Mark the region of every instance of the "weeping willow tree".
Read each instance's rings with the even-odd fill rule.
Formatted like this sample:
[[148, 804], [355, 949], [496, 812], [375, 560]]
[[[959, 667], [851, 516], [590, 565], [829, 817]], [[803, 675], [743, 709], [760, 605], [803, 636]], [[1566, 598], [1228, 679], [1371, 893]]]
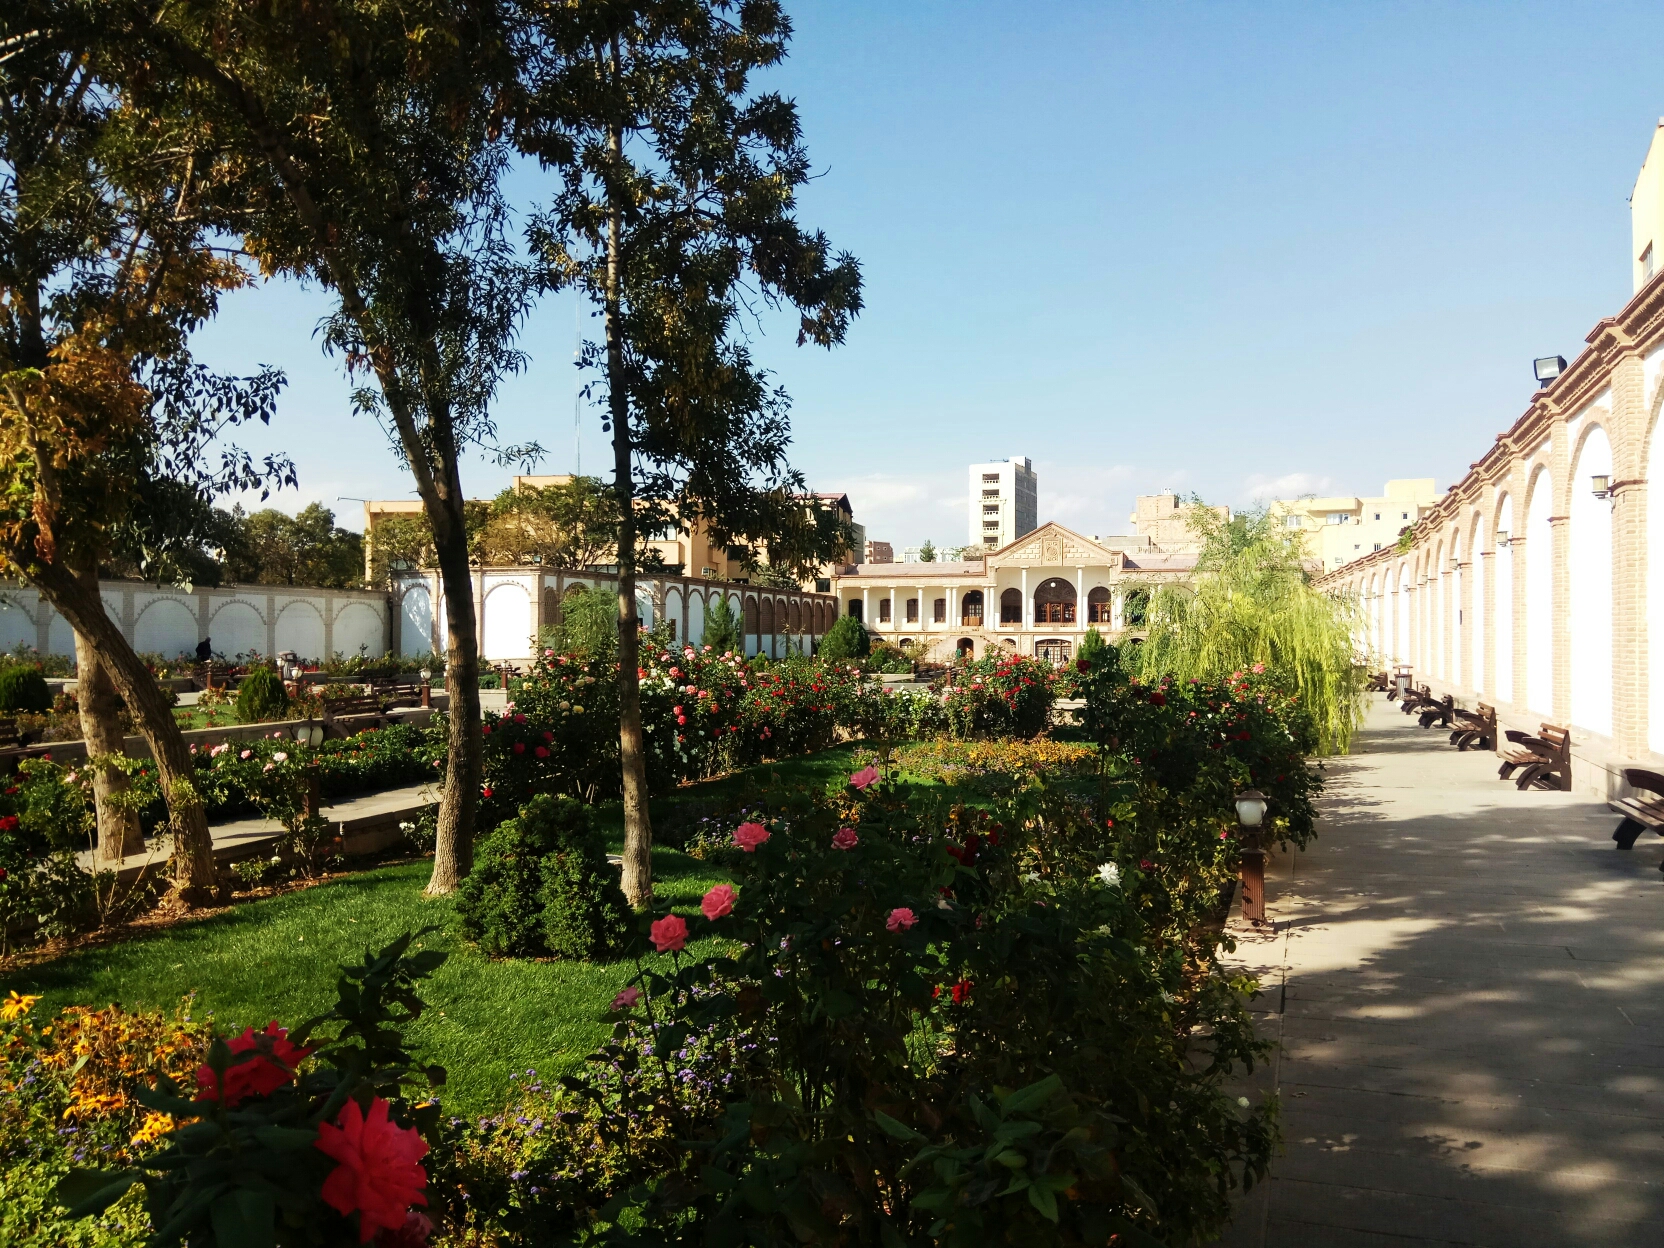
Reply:
[[1194, 505], [1187, 518], [1203, 544], [1191, 585], [1162, 587], [1151, 595], [1147, 611], [1148, 635], [1143, 645], [1128, 648], [1130, 662], [1143, 677], [1166, 675], [1179, 679], [1220, 679], [1259, 663], [1288, 682], [1311, 718], [1323, 753], [1345, 753], [1364, 712], [1363, 669], [1355, 648], [1364, 623], [1354, 598], [1327, 594], [1312, 586], [1299, 537], [1290, 537], [1264, 509], [1225, 519], [1206, 507]]

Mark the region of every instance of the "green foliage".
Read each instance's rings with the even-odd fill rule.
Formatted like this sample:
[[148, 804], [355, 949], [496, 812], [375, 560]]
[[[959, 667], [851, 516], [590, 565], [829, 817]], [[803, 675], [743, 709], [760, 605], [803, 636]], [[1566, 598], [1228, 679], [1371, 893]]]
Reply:
[[238, 505], [227, 514], [224, 532], [220, 536], [225, 580], [235, 583], [320, 586], [336, 588], [357, 588], [364, 584], [364, 551], [362, 534], [336, 525], [333, 510], [313, 502], [292, 516], [270, 507], [247, 515]]
[[920, 562], [929, 563], [935, 562], [937, 558], [937, 549], [932, 541], [927, 539], [919, 549], [918, 556]]
[[517, 818], [506, 820], [478, 844], [474, 869], [460, 887], [457, 908], [464, 934], [493, 957], [552, 956], [571, 959], [594, 959], [617, 955], [625, 948], [629, 926], [624, 898], [588, 808], [569, 797], [539, 795], [522, 808]]
[[742, 623], [734, 609], [730, 598], [725, 594], [719, 594], [712, 600], [707, 599], [700, 644], [719, 654], [731, 653], [744, 654], [744, 643], [741, 631]]
[[892, 674], [908, 674], [913, 670], [913, 658], [904, 648], [886, 639], [881, 639], [872, 643], [867, 657], [866, 666], [869, 671]]
[[1035, 781], [978, 812], [880, 784], [830, 797], [767, 790], [753, 816], [770, 835], [754, 852], [724, 851], [739, 886], [732, 914], [695, 926], [739, 943], [731, 959], [652, 958], [632, 981], [646, 999], [656, 1052], [733, 1033], [762, 1046], [758, 1061], [738, 1066], [719, 1122], [698, 1104], [660, 1103], [686, 1153], [637, 1159], [598, 1214], [615, 1243], [675, 1245], [812, 1242], [1035, 1245], [1205, 1241], [1229, 1218], [1232, 1186], [1262, 1178], [1276, 1142], [1274, 1103], [1244, 1110], [1227, 1091], [1227, 1079], [1265, 1055], [1244, 1003], [1252, 981], [1226, 979], [1210, 957], [1218, 935], [1176, 944], [1143, 878], [1163, 876], [1167, 890], [1217, 897], [1216, 881], [1193, 876], [1185, 853], [1162, 848], [1106, 881], [1098, 870], [1129, 852], [1092, 806]]
[[9, 664], [0, 668], [0, 712], [14, 713], [19, 712], [44, 713], [51, 709], [54, 697], [41, 671], [33, 666], [21, 664]]
[[851, 615], [844, 615], [833, 623], [821, 640], [817, 653], [825, 662], [841, 662], [856, 661], [866, 658], [871, 650], [871, 639], [862, 622]]
[[[533, 564], [545, 567], [577, 569], [615, 561], [619, 526], [619, 512], [615, 494], [601, 478], [576, 476], [545, 487], [523, 486], [502, 491], [491, 504], [489, 516], [473, 541], [475, 557], [484, 564], [513, 566]], [[656, 516], [638, 514], [638, 523], [644, 528], [654, 527]]]
[[1228, 525], [1205, 508], [1194, 507], [1189, 515], [1204, 545], [1190, 586], [1164, 586], [1152, 596], [1146, 642], [1123, 655], [1147, 681], [1160, 677], [1218, 682], [1258, 664], [1276, 674], [1299, 700], [1316, 731], [1319, 754], [1345, 753], [1364, 712], [1363, 681], [1354, 639], [1361, 633], [1361, 618], [1353, 598], [1322, 593], [1312, 586], [1298, 539], [1292, 541], [1266, 510], [1236, 515]]
[[262, 664], [254, 667], [242, 680], [237, 691], [236, 712], [238, 720], [243, 723], [260, 723], [281, 718], [288, 706], [288, 695], [280, 675], [273, 669]]
[[615, 662], [618, 649], [618, 606], [616, 597], [611, 593], [578, 589], [562, 597], [559, 621], [543, 629], [542, 644], [560, 654], [579, 656], [585, 662]]
[[[342, 1215], [321, 1198], [322, 1186], [337, 1164], [317, 1147], [321, 1124], [334, 1123], [350, 1099], [365, 1107], [384, 1101], [397, 1128], [434, 1131], [441, 1107], [430, 1095], [412, 1096], [406, 1089], [431, 1088], [445, 1081], [442, 1068], [421, 1066], [406, 1048], [403, 1031], [425, 1008], [414, 987], [444, 962], [445, 953], [410, 950], [429, 929], [401, 937], [357, 966], [343, 966], [335, 1008], [291, 1031], [289, 1044], [311, 1048], [318, 1057], [269, 1092], [253, 1092], [234, 1105], [192, 1099], [198, 1088], [182, 1088], [164, 1072], [152, 1088], [138, 1088], [135, 1099], [181, 1123], [161, 1137], [162, 1150], [125, 1170], [72, 1170], [59, 1185], [58, 1196], [74, 1217], [101, 1214], [141, 1182], [158, 1241], [226, 1248], [255, 1244], [351, 1245], [362, 1241], [356, 1217]], [[237, 1065], [264, 1060], [259, 1046], [236, 1051], [221, 1038], [208, 1047], [206, 1063], [218, 1087], [229, 1087], [227, 1076]]]
[[1047, 729], [1060, 680], [1058, 670], [1048, 661], [1018, 655], [999, 647], [984, 657], [955, 667], [941, 687], [941, 701], [948, 732], [961, 739], [1004, 736], [1033, 737]]

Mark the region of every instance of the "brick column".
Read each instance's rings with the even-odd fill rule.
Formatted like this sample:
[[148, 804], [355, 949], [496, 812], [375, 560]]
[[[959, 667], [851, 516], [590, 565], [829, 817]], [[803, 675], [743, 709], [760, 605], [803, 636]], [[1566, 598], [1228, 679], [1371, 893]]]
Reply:
[[1513, 656], [1510, 702], [1522, 708], [1526, 706], [1527, 668], [1527, 645], [1526, 592], [1528, 576], [1525, 540], [1527, 521], [1527, 475], [1522, 457], [1515, 460], [1511, 482], [1512, 520], [1510, 548], [1513, 609], [1511, 613]]
[[1553, 543], [1551, 585], [1551, 626], [1553, 666], [1552, 699], [1554, 722], [1570, 724], [1571, 699], [1570, 624], [1569, 614], [1570, 598], [1570, 448], [1567, 425], [1564, 419], [1556, 419], [1552, 425], [1550, 461], [1554, 489], [1549, 520]]
[[1478, 692], [1480, 685], [1477, 673], [1472, 670], [1474, 648], [1471, 642], [1471, 634], [1475, 623], [1472, 605], [1473, 594], [1472, 573], [1475, 562], [1471, 549], [1468, 558], [1457, 565], [1460, 579], [1458, 600], [1455, 605], [1459, 623], [1454, 648], [1457, 660], [1456, 672], [1460, 675], [1462, 689]]
[[1627, 758], [1644, 759], [1648, 752], [1649, 718], [1649, 631], [1647, 617], [1647, 521], [1649, 494], [1645, 474], [1645, 446], [1648, 433], [1644, 370], [1640, 356], [1628, 352], [1616, 361], [1611, 376], [1611, 412], [1607, 430], [1612, 452], [1613, 514], [1612, 518], [1613, 732], [1617, 747]]

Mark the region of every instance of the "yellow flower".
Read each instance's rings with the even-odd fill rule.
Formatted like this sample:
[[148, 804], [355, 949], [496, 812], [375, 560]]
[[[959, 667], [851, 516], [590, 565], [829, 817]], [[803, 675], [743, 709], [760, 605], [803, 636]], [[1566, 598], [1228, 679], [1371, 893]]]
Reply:
[[175, 1128], [175, 1121], [170, 1115], [153, 1111], [148, 1114], [138, 1130], [129, 1141], [130, 1146], [148, 1145]]
[[13, 1021], [27, 1014], [40, 998], [39, 994], [21, 996], [13, 989], [4, 1001], [0, 1001], [0, 1020]]

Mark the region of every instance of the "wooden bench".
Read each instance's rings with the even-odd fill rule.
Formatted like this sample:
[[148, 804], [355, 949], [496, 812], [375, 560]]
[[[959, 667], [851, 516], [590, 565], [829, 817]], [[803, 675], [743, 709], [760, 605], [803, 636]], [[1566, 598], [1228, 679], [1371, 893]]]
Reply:
[[1407, 716], [1417, 713], [1426, 706], [1434, 703], [1429, 686], [1424, 684], [1420, 686], [1413, 686], [1404, 693], [1400, 700], [1400, 709]]
[[1613, 834], [1618, 850], [1631, 850], [1640, 833], [1649, 828], [1664, 836], [1664, 776], [1642, 769], [1630, 768], [1623, 771], [1624, 779], [1632, 788], [1641, 791], [1637, 796], [1618, 799], [1608, 804], [1624, 817]]
[[367, 695], [328, 699], [323, 702], [323, 716], [326, 735], [351, 736], [371, 728], [381, 727], [386, 721], [380, 697]]
[[1506, 736], [1511, 745], [1501, 751], [1503, 761], [1499, 769], [1499, 778], [1510, 779], [1517, 768], [1521, 773], [1515, 781], [1517, 789], [1524, 790], [1533, 786], [1562, 791], [1571, 791], [1571, 762], [1569, 729], [1544, 722], [1537, 737], [1515, 730], [1507, 730]]
[[1366, 692], [1386, 692], [1390, 693], [1392, 688], [1390, 676], [1388, 672], [1383, 671], [1378, 673], [1367, 673], [1365, 686]]
[[371, 683], [371, 692], [382, 699], [387, 708], [420, 706], [426, 707], [431, 705], [431, 688], [426, 682], [407, 682], [384, 681]]
[[1447, 729], [1451, 727], [1451, 721], [1456, 709], [1453, 695], [1447, 695], [1442, 699], [1425, 701], [1420, 708], [1419, 723], [1423, 729], [1431, 728], [1435, 723]]
[[1474, 748], [1493, 752], [1496, 748], [1496, 708], [1480, 702], [1475, 711], [1460, 709], [1454, 711], [1450, 743], [1463, 752]]

